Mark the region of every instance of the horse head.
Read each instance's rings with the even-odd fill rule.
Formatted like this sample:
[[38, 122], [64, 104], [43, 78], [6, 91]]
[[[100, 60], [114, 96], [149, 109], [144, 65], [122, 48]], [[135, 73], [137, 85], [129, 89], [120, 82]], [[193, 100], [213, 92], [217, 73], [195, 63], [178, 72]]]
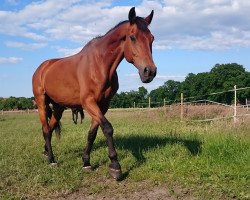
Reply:
[[149, 16], [144, 18], [136, 16], [135, 8], [134, 7], [130, 9], [128, 17], [129, 19], [129, 27], [127, 32], [125, 41], [124, 46], [124, 55], [126, 60], [131, 63], [138, 69], [141, 80], [144, 83], [148, 83], [152, 81], [156, 75], [157, 69], [154, 63], [152, 56], [152, 44], [154, 40], [154, 36], [153, 36], [148, 28], [152, 20], [154, 12], [152, 11]]

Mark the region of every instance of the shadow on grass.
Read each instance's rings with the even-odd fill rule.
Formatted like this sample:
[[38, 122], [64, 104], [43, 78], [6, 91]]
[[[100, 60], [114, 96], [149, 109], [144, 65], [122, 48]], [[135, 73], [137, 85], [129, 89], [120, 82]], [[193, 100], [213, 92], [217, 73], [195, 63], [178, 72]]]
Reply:
[[[171, 145], [178, 144], [182, 145], [194, 156], [200, 154], [202, 150], [201, 147], [202, 143], [200, 140], [196, 139], [184, 139], [178, 136], [173, 136], [169, 135], [164, 137], [165, 136], [153, 136], [132, 135], [128, 136], [122, 137], [119, 136], [115, 137], [114, 140], [116, 148], [131, 151], [132, 155], [136, 158], [137, 163], [135, 166], [131, 166], [126, 172], [124, 172], [122, 180], [123, 180], [128, 176], [130, 171], [134, 168], [139, 166], [144, 163], [146, 159], [143, 154], [143, 152], [156, 148], [163, 147], [167, 145]], [[95, 144], [95, 149], [97, 149], [106, 145], [106, 142], [102, 140]]]

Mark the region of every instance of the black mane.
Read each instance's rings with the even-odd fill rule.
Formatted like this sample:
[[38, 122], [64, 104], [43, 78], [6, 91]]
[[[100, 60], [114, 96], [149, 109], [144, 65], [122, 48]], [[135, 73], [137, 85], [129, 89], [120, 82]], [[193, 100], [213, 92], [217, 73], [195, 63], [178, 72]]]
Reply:
[[[149, 31], [148, 27], [148, 23], [146, 22], [144, 18], [140, 17], [136, 17], [135, 22], [137, 26], [139, 29], [140, 30], [144, 32], [148, 32]], [[129, 20], [124, 20], [126, 21], [122, 21], [120, 22], [108, 31], [105, 35], [106, 35], [115, 29], [119, 27], [119, 26], [129, 22]], [[101, 36], [97, 36], [96, 39], [103, 37], [103, 35], [99, 35]]]

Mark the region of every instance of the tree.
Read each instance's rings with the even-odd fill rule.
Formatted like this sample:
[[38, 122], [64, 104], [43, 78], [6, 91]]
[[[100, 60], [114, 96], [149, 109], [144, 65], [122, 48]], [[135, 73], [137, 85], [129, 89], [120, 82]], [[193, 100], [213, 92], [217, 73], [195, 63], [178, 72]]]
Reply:
[[111, 99], [110, 106], [112, 108], [126, 108], [133, 107], [134, 105], [134, 103], [141, 106], [145, 103], [147, 96], [148, 92], [146, 88], [142, 87], [139, 87], [137, 92], [133, 90], [129, 92], [122, 92], [119, 94], [115, 94], [113, 98]]
[[138, 88], [138, 91], [140, 99], [146, 99], [147, 97], [148, 92], [146, 88], [142, 86]]
[[16, 98], [11, 96], [10, 98], [5, 99], [3, 108], [4, 110], [8, 110], [17, 109], [18, 108], [17, 103], [17, 99]]
[[156, 89], [151, 91], [149, 95], [152, 99], [152, 101], [159, 102], [163, 102], [163, 99], [166, 99], [166, 101], [170, 101], [172, 102], [178, 99], [180, 95], [179, 96], [181, 89], [181, 83], [179, 81], [169, 80], [165, 82], [163, 86], [160, 86], [160, 87]]
[[21, 98], [18, 98], [17, 106], [19, 110], [32, 109], [33, 107], [33, 102], [31, 98], [19, 97]]
[[0, 98], [0, 110], [10, 110], [17, 109], [19, 110], [32, 109], [34, 108], [33, 101], [33, 99], [32, 98], [18, 97], [20, 98], [14, 97], [11, 97], [7, 98]]
[[[192, 96], [197, 98], [195, 99], [200, 99], [207, 98], [211, 100], [229, 104], [233, 102], [234, 95], [232, 92], [224, 93], [218, 95], [208, 96], [208, 94], [214, 93], [231, 90], [232, 90], [235, 84], [238, 87], [245, 87], [250, 85], [249, 72], [246, 72], [242, 65], [239, 65], [235, 63], [231, 64], [217, 64], [212, 68], [210, 72], [200, 73], [196, 74], [190, 73], [182, 84], [182, 92], [187, 96]], [[250, 91], [240, 92], [239, 101], [243, 103], [248, 95]]]

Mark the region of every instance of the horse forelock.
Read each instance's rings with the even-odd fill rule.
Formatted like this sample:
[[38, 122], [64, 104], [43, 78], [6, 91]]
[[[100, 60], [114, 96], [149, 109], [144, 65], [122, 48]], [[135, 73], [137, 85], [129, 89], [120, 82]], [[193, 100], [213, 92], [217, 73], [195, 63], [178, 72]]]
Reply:
[[149, 25], [144, 18], [140, 17], [136, 17], [136, 18], [135, 22], [139, 30], [141, 30], [143, 32], [149, 32], [148, 25]]

